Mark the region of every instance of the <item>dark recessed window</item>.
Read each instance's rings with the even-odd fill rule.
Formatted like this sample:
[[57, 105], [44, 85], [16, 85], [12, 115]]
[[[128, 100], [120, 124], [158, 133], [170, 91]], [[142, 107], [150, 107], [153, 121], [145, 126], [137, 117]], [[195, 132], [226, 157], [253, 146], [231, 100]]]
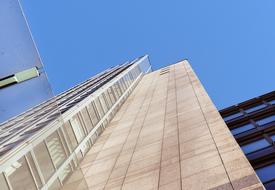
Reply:
[[272, 181], [263, 185], [265, 186], [266, 190], [274, 190], [275, 188], [275, 181]]
[[275, 134], [274, 134], [269, 137], [275, 142]]
[[236, 135], [252, 129], [256, 127], [252, 124], [250, 123], [244, 125], [231, 130], [231, 133], [234, 135]]
[[275, 164], [273, 164], [257, 169], [256, 172], [258, 176], [263, 183], [273, 179], [275, 178]]
[[274, 105], [275, 104], [275, 100], [271, 100], [267, 102], [271, 104]]
[[255, 141], [245, 145], [241, 146], [241, 148], [245, 154], [248, 154], [259, 150], [267, 147], [271, 145], [265, 140], [267, 139], [261, 139], [256, 141]]
[[266, 107], [266, 105], [264, 104], [260, 104], [262, 105], [259, 105], [246, 109], [245, 110], [246, 113], [250, 113], [256, 111], [257, 111]]
[[226, 121], [228, 121], [234, 119], [243, 115], [241, 112], [238, 112], [231, 115], [227, 116], [224, 117], [225, 122]]
[[258, 120], [255, 122], [259, 125], [261, 125], [261, 126], [271, 122], [275, 121], [275, 115], [272, 115]]

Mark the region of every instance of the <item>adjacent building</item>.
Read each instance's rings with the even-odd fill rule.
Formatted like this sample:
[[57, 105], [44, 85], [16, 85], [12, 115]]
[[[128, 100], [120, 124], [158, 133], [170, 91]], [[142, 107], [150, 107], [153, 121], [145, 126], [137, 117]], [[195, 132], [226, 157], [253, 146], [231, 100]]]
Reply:
[[214, 190], [223, 189], [264, 189], [255, 172], [204, 89], [188, 62], [184, 60], [156, 71], [152, 72], [148, 56], [144, 56], [127, 63], [111, 68], [51, 99], [1, 124], [0, 129], [0, 180], [1, 190], [64, 189], [64, 190], [133, 189], [149, 190], [154, 189], [184, 189], [188, 190], [197, 189], [210, 189]]
[[275, 189], [275, 91], [271, 92], [255, 98], [224, 109], [220, 111], [221, 114], [232, 134], [238, 143], [258, 175], [260, 179], [264, 184], [267, 190], [271, 190]]

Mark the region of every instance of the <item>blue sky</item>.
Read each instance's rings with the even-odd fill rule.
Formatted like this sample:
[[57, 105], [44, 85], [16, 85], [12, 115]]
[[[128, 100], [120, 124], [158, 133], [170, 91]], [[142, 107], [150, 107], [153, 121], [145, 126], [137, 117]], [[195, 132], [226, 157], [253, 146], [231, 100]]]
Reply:
[[190, 62], [213, 101], [219, 109], [257, 96], [275, 89], [275, 79], [274, 75], [275, 67], [275, 26], [274, 22], [275, 14], [275, 0], [232, 0], [228, 1], [214, 0], [172, 0], [168, 1], [160, 0], [149, 0], [129, 1], [124, 0], [108, 1], [103, 0], [99, 1], [87, 0], [76, 1], [68, 0], [58, 0], [37, 1], [21, 0], [22, 5], [51, 83], [55, 94], [65, 90], [74, 85], [107, 68], [148, 53], [154, 70], [166, 65], [174, 63], [179, 60], [187, 58]]

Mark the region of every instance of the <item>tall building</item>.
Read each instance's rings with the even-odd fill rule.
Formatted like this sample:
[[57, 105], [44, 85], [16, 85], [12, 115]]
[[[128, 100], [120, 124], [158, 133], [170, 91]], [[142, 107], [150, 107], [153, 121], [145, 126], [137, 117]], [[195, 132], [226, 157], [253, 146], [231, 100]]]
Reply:
[[42, 189], [86, 190], [91, 189], [140, 189], [144, 190], [159, 189], [184, 189], [188, 190], [197, 189], [210, 189], [214, 190], [223, 189], [264, 189], [256, 174], [229, 130], [187, 61], [185, 60], [153, 72], [147, 55], [133, 61], [107, 70], [48, 101], [41, 104], [6, 122], [1, 125], [0, 148], [0, 180], [1, 190]]
[[264, 184], [267, 190], [275, 190], [275, 105], [275, 91], [274, 91], [258, 97], [221, 110], [220, 112], [232, 134], [233, 135], [258, 175], [260, 179]]

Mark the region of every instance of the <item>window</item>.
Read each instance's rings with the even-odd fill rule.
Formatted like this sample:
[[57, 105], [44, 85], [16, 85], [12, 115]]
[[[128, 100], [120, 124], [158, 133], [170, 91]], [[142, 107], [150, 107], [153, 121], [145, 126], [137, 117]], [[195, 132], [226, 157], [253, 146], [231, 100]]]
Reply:
[[271, 116], [266, 117], [256, 121], [257, 124], [261, 126], [262, 126], [271, 122], [275, 121], [275, 115], [271, 115]]
[[98, 117], [97, 113], [94, 107], [94, 104], [92, 103], [90, 104], [89, 104], [87, 108], [91, 119], [94, 127], [95, 126], [96, 126], [99, 120]]
[[26, 156], [31, 169], [35, 179], [37, 185], [40, 189], [42, 187], [42, 183], [40, 177], [36, 168], [36, 166], [32, 157], [30, 153], [29, 152]]
[[275, 181], [272, 181], [263, 185], [265, 186], [266, 190], [274, 190], [275, 188]]
[[226, 122], [230, 120], [234, 119], [243, 115], [241, 112], [238, 112], [231, 115], [227, 116], [225, 116], [224, 119]]
[[52, 176], [55, 170], [52, 162], [48, 151], [46, 146], [44, 142], [39, 143], [34, 149], [35, 156], [37, 160], [39, 167], [41, 170], [42, 174], [46, 181]]
[[8, 168], [5, 172], [7, 175], [10, 183], [12, 187], [12, 189], [17, 190], [26, 190], [24, 189], [32, 190], [36, 190], [36, 186], [35, 185], [34, 180], [31, 174], [30, 169], [27, 164], [25, 157], [20, 158], [17, 162], [13, 163], [11, 167]]
[[271, 104], [274, 105], [275, 104], [275, 100], [271, 100], [267, 102]]
[[69, 122], [67, 122], [64, 124], [64, 128], [65, 136], [66, 136], [68, 141], [69, 141], [68, 143], [72, 151], [73, 150], [76, 148], [77, 144], [78, 144], [72, 128]]
[[261, 139], [256, 141], [255, 141], [245, 145], [241, 146], [241, 148], [245, 154], [248, 154], [259, 150], [267, 147], [271, 145], [265, 140], [267, 139]]
[[85, 137], [83, 128], [82, 127], [80, 123], [79, 119], [77, 115], [75, 115], [70, 121], [72, 127], [76, 138], [78, 143], [80, 143], [83, 139]]
[[245, 110], [246, 113], [250, 113], [256, 111], [257, 111], [266, 107], [266, 105], [264, 104], [260, 104], [262, 105], [259, 105], [246, 109]]
[[86, 108], [85, 108], [81, 110], [81, 114], [84, 121], [84, 123], [88, 131], [91, 131], [93, 129], [93, 125], [89, 115]]
[[269, 137], [275, 142], [275, 134], [274, 134]]
[[56, 167], [56, 168], [60, 167], [63, 162], [66, 158], [66, 156], [65, 151], [58, 135], [57, 132], [52, 133], [50, 136], [46, 138], [47, 146], [49, 150], [50, 155], [53, 162]]
[[247, 124], [246, 124], [242, 126], [232, 129], [231, 132], [233, 135], [236, 135], [252, 129], [255, 128], [253, 124], [249, 123]]
[[96, 109], [98, 112], [101, 119], [104, 115], [104, 112], [100, 102], [99, 99], [100, 98], [96, 98], [94, 101], [96, 108]]
[[273, 179], [275, 178], [275, 164], [273, 164], [257, 169], [256, 172], [258, 176], [263, 183]]

